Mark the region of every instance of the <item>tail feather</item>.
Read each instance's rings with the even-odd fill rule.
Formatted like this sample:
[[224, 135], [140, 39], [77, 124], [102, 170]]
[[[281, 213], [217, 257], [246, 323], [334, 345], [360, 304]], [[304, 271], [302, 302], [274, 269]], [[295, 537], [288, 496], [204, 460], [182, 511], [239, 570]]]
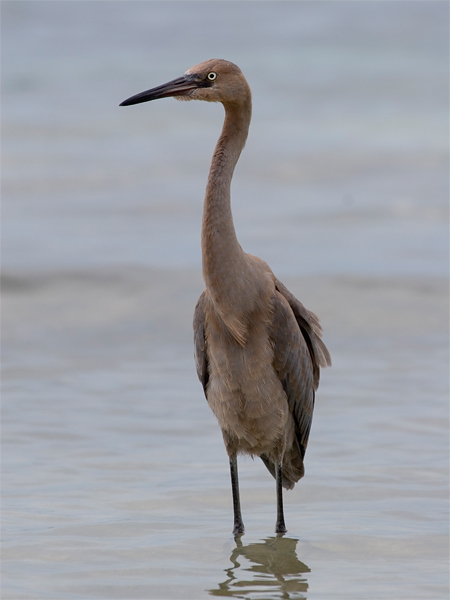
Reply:
[[[284, 455], [282, 470], [282, 485], [284, 488], [289, 490], [294, 488], [295, 484], [304, 476], [304, 468], [303, 461], [299, 453], [289, 452], [289, 451]], [[263, 454], [260, 457], [266, 467], [273, 477], [276, 478], [275, 463]]]

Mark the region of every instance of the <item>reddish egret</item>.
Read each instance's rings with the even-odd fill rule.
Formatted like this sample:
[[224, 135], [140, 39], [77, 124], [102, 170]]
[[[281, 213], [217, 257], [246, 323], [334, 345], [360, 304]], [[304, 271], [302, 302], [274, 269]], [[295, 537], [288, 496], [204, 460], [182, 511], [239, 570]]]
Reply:
[[130, 105], [167, 97], [174, 97], [181, 100], [199, 100], [222, 103], [225, 110], [224, 124], [212, 158], [204, 202], [201, 239], [203, 275], [206, 288], [200, 297], [195, 310], [194, 329], [196, 368], [208, 402], [220, 425], [229, 459], [234, 513], [234, 535], [243, 534], [244, 528], [240, 505], [237, 462], [237, 454], [259, 456], [276, 481], [277, 505], [276, 533], [286, 532], [283, 509], [282, 488], [291, 489], [304, 474], [304, 458], [309, 435], [320, 368], [331, 364], [330, 355], [321, 339], [321, 328], [317, 317], [305, 308], [276, 277], [264, 261], [243, 251], [236, 237], [230, 203], [230, 185], [236, 164], [246, 141], [251, 117], [251, 90], [240, 69], [233, 63], [220, 59], [212, 59], [190, 68], [183, 76], [127, 99], [120, 105]]

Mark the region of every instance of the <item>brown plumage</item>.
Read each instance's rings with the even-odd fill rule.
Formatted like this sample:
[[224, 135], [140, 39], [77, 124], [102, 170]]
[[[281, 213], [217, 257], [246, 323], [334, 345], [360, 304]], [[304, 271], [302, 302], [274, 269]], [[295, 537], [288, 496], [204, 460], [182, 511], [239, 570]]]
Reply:
[[251, 117], [251, 91], [240, 69], [232, 63], [221, 59], [212, 59], [191, 68], [182, 77], [127, 99], [122, 106], [171, 96], [183, 100], [202, 100], [222, 103], [225, 109], [225, 121], [213, 155], [205, 195], [202, 228], [202, 256], [203, 274], [206, 287], [197, 304], [194, 317], [195, 354], [198, 377], [202, 383], [207, 400], [219, 423], [230, 462], [234, 511], [234, 534], [244, 533], [240, 507], [237, 467], [237, 454], [242, 453], [259, 456], [277, 481], [277, 533], [285, 532], [282, 498], [282, 486], [291, 490], [304, 473], [304, 457], [309, 435], [320, 368], [331, 364], [330, 356], [321, 339], [321, 329], [317, 317], [303, 306], [274, 275], [264, 261], [243, 251], [236, 237], [230, 205], [230, 185], [235, 166], [246, 141]]

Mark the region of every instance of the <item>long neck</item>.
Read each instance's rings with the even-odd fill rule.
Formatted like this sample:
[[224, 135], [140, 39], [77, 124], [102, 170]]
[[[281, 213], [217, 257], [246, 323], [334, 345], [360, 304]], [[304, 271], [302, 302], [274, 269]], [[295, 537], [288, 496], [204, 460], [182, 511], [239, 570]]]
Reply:
[[209, 173], [204, 204], [202, 227], [202, 261], [205, 284], [215, 300], [222, 296], [224, 300], [232, 291], [242, 273], [242, 269], [245, 268], [246, 256], [239, 244], [236, 235], [231, 211], [230, 194], [231, 181], [235, 167], [246, 141], [251, 117], [251, 100], [249, 96], [245, 103], [225, 105], [225, 118], [223, 128], [214, 152]]

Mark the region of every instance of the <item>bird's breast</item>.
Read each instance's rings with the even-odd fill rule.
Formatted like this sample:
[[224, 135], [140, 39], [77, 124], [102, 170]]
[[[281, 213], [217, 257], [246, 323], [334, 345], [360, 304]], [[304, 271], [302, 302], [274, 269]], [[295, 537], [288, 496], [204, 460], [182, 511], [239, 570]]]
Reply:
[[238, 342], [218, 316], [210, 315], [207, 321], [206, 335], [208, 351], [209, 373], [209, 381], [207, 394], [208, 402], [219, 422], [220, 427], [240, 440], [240, 450], [253, 454], [261, 454], [274, 444], [282, 435], [289, 412], [285, 393], [273, 366], [273, 350], [268, 333], [268, 326], [264, 319], [254, 320], [248, 328], [245, 345]]

